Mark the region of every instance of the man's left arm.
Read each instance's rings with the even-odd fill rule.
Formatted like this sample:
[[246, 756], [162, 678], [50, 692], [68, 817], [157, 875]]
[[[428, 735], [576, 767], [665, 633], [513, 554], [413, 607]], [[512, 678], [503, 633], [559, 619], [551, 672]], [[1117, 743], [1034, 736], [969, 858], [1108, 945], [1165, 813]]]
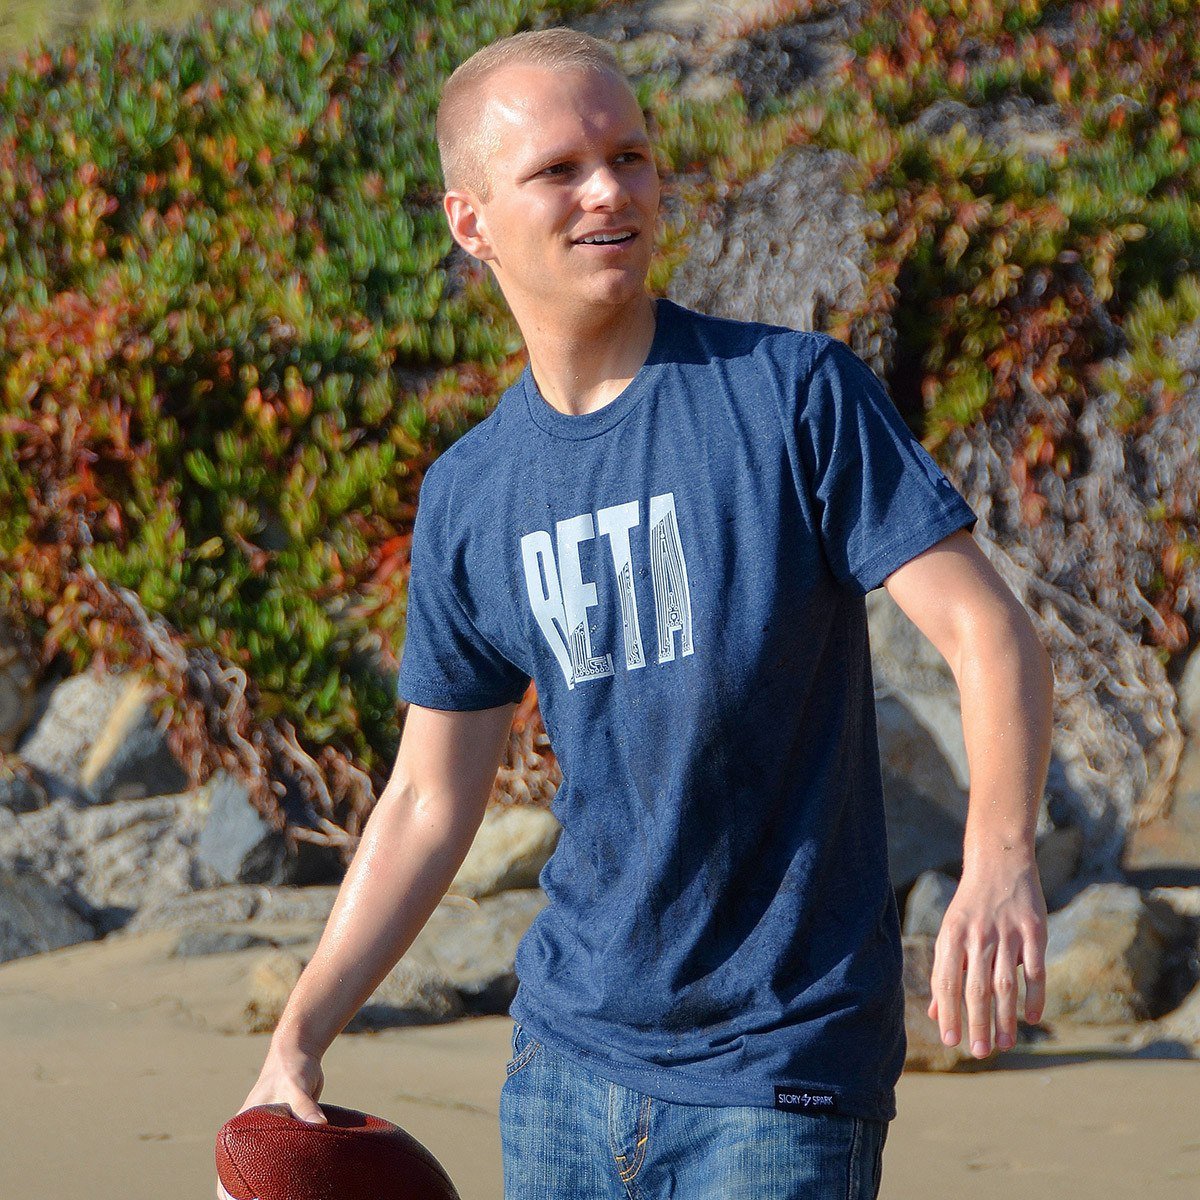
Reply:
[[1017, 966], [1022, 965], [1026, 981], [1025, 1019], [1032, 1024], [1040, 1020], [1045, 998], [1046, 909], [1035, 858], [1037, 816], [1049, 766], [1052, 726], [1053, 676], [1051, 661], [1023, 607], [992, 566], [966, 529], [953, 533], [894, 571], [884, 582], [890, 595], [948, 662], [958, 685], [970, 782], [961, 879], [936, 939], [929, 1016], [938, 1022], [944, 1044], [957, 1045], [962, 1032], [961, 1014], [964, 978], [969, 1043], [976, 1058], [990, 1054], [994, 999], [996, 1046], [1003, 1051], [1015, 1045], [1018, 995]]

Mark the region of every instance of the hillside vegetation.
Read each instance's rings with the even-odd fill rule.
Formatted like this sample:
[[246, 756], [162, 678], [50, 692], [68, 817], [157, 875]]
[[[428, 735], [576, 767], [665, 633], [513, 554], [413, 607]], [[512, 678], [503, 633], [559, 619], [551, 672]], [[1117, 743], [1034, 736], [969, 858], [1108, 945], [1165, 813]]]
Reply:
[[[0, 604], [46, 668], [79, 668], [93, 658], [141, 666], [161, 682], [182, 759], [236, 767], [259, 779], [258, 802], [271, 807], [270, 775], [299, 770], [310, 782], [314, 823], [330, 835], [359, 829], [396, 746], [395, 659], [402, 638], [407, 547], [422, 469], [487, 410], [523, 365], [520, 337], [489, 277], [455, 253], [444, 223], [432, 119], [442, 78], [479, 45], [525, 26], [567, 23], [598, 6], [517, 0], [317, 0], [227, 6], [172, 29], [100, 25], [25, 52], [0, 83]], [[661, 292], [687, 249], [688, 213], [797, 146], [846, 152], [856, 164], [855, 184], [872, 210], [871, 269], [861, 311], [832, 314], [829, 331], [841, 336], [862, 319], [891, 322], [910, 374], [893, 393], [935, 454], [998, 422], [1011, 436], [1021, 525], [1052, 520], [1059, 493], [1091, 467], [1079, 419], [1100, 389], [1116, 397], [1107, 427], [1133, 440], [1183, 402], [1195, 385], [1173, 348], [1200, 318], [1200, 17], [1182, 0], [1058, 4], [1027, 0], [864, 0], [849, 62], [829, 81], [709, 100], [687, 100], [667, 77], [628, 62], [660, 143], [662, 174], [682, 216], [667, 225], [651, 282]], [[1137, 561], [1097, 562], [1068, 581], [1083, 604], [1122, 569], [1140, 600], [1113, 615], [1170, 667], [1200, 633], [1200, 546], [1195, 481], [1185, 462], [1167, 496], [1146, 483]], [[1017, 96], [1054, 111], [1065, 135], [1039, 156], [953, 127], [934, 136], [919, 117], [949, 100], [977, 110]], [[519, 716], [500, 789], [508, 799], [545, 800], [553, 767], [531, 697]], [[837, 6], [802, 0], [768, 6], [732, 34], [754, 44]], [[47, 29], [68, 30], [89, 10], [80, 4]]]

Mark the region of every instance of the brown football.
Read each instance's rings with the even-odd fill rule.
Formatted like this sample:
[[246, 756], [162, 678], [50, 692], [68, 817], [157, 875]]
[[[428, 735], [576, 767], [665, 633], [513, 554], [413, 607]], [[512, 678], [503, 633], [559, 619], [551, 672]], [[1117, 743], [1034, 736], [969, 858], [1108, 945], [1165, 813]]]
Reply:
[[320, 1106], [329, 1124], [311, 1124], [293, 1116], [285, 1104], [251, 1107], [223, 1124], [216, 1139], [216, 1166], [220, 1188], [233, 1200], [460, 1200], [453, 1183], [434, 1155], [409, 1133], [389, 1121], [351, 1109], [325, 1104]]

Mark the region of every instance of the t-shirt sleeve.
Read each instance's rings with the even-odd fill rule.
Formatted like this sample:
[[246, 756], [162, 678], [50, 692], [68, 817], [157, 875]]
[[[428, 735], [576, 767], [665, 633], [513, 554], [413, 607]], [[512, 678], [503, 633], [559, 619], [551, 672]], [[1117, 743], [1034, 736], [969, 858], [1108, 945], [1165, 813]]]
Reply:
[[448, 513], [445, 493], [428, 470], [421, 486], [411, 548], [405, 635], [397, 683], [397, 694], [405, 701], [433, 709], [465, 711], [521, 702], [531, 678], [506, 658], [478, 628], [464, 603], [462, 567], [447, 550], [444, 532]]
[[799, 398], [797, 438], [810, 480], [823, 548], [833, 574], [841, 584], [863, 595], [881, 585], [893, 571], [959, 528], [973, 529], [978, 517], [905, 423], [876, 374], [847, 345], [828, 335], [822, 335], [822, 344], [816, 347], [805, 391]]

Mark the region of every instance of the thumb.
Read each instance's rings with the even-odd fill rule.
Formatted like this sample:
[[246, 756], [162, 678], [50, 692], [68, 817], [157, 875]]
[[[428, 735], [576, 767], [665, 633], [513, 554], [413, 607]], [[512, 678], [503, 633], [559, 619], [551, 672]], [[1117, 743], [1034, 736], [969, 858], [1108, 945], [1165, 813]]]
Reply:
[[293, 1114], [299, 1119], [311, 1124], [328, 1124], [328, 1120], [317, 1104], [310, 1102], [304, 1105], [296, 1104], [292, 1105]]

